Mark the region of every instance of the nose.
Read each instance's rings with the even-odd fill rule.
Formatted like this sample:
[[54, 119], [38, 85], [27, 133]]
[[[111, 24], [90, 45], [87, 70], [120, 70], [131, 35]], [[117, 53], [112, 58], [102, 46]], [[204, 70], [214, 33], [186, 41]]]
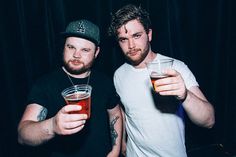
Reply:
[[131, 49], [135, 48], [135, 43], [133, 39], [129, 39], [128, 44], [129, 49]]
[[81, 52], [80, 54], [79, 50], [75, 50], [74, 54], [73, 52], [73, 57], [76, 58], [80, 58], [81, 56]]

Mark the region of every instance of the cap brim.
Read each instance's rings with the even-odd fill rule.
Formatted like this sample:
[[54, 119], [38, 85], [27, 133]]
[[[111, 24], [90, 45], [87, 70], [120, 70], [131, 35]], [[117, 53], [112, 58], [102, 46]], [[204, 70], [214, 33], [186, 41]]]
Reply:
[[88, 40], [92, 42], [97, 46], [100, 44], [95, 40], [89, 37], [84, 35], [85, 34], [75, 33], [62, 32], [60, 33], [63, 38], [72, 37], [78, 37]]

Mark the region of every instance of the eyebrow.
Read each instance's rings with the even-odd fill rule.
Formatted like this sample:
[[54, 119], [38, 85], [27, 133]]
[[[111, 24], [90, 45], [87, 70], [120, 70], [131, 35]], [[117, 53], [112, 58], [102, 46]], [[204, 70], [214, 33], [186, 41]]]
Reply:
[[66, 43], [66, 46], [70, 46], [74, 47], [75, 46], [69, 43]]
[[137, 32], [131, 35], [133, 36], [141, 34], [143, 34], [142, 30], [141, 32]]
[[[132, 37], [136, 35], [141, 35], [145, 32], [142, 31], [138, 31], [140, 32], [137, 32], [131, 35]], [[118, 40], [121, 39], [126, 39], [128, 38], [123, 36], [119, 37], [118, 35]]]
[[86, 50], [90, 51], [92, 49], [90, 48], [85, 47], [83, 48], [82, 49], [82, 50]]

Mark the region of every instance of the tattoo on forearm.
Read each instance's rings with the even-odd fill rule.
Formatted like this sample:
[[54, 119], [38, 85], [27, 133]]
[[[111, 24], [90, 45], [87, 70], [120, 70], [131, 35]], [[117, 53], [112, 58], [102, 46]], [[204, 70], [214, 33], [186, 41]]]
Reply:
[[41, 121], [46, 119], [47, 113], [47, 109], [44, 107], [43, 106], [38, 116], [37, 117], [38, 120]]
[[110, 127], [111, 135], [112, 145], [116, 145], [116, 139], [118, 136], [118, 134], [114, 127], [115, 124], [119, 118], [119, 116], [115, 117], [110, 123]]

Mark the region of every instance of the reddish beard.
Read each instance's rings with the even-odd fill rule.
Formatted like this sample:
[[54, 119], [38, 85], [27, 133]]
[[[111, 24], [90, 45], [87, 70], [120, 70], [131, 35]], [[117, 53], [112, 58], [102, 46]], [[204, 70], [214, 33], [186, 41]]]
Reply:
[[140, 51], [142, 50], [138, 48], [137, 49], [133, 49], [129, 50], [126, 54], [129, 56], [131, 56], [135, 55]]
[[137, 65], [141, 62], [142, 58], [140, 55], [141, 53], [142, 55], [141, 50], [142, 49], [137, 48], [136, 49], [132, 49], [127, 52], [125, 56], [129, 62], [133, 65]]
[[149, 52], [150, 48], [150, 46], [148, 46], [143, 50], [139, 48], [132, 49], [127, 52], [125, 56], [128, 61], [133, 65], [136, 66], [140, 64], [145, 58]]

